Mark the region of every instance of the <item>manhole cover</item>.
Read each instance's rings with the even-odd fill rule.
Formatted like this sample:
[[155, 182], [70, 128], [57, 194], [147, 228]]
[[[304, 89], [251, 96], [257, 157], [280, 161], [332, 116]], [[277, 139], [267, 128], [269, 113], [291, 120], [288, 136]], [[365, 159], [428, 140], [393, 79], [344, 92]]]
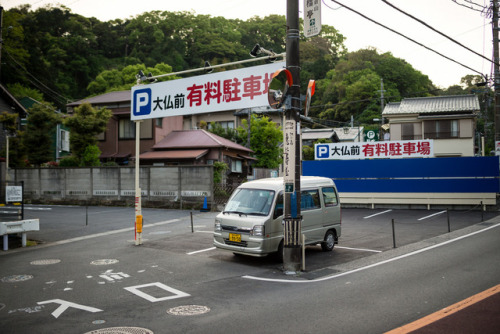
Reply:
[[17, 282], [26, 281], [32, 279], [33, 277], [32, 275], [28, 275], [25, 274], [21, 275], [13, 275], [2, 278], [1, 281], [5, 283], [13, 283]]
[[41, 260], [36, 260], [31, 262], [30, 264], [33, 265], [47, 265], [56, 264], [61, 262], [61, 260], [57, 259], [45, 259]]
[[101, 260], [96, 260], [91, 262], [92, 265], [107, 265], [114, 264], [119, 262], [119, 260], [115, 259], [99, 259]]
[[113, 327], [111, 328], [107, 328], [99, 329], [84, 333], [85, 334], [154, 334], [151, 330], [143, 328], [133, 327]]
[[197, 315], [206, 313], [210, 311], [210, 308], [205, 306], [193, 305], [183, 305], [185, 306], [180, 306], [172, 308], [168, 310], [167, 311], [168, 314], [175, 315], [189, 316], [193, 315]]

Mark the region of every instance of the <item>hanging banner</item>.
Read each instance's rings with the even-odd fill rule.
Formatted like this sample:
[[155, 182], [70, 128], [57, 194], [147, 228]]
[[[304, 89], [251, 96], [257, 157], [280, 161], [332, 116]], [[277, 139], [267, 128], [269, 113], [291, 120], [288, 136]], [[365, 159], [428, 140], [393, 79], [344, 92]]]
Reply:
[[304, 0], [304, 37], [311, 37], [319, 34], [321, 30], [322, 26], [321, 19], [321, 0]]
[[131, 120], [136, 120], [166, 117], [170, 116], [187, 115], [264, 106], [268, 104], [268, 87], [273, 73], [277, 70], [286, 67], [285, 62], [277, 62], [269, 64], [216, 73], [197, 76], [181, 79], [167, 81], [145, 85], [137, 85], [132, 88], [131, 107]]
[[368, 159], [418, 158], [434, 156], [433, 147], [433, 140], [413, 140], [409, 141], [368, 142], [331, 143], [323, 144], [315, 144], [315, 160], [333, 160]]

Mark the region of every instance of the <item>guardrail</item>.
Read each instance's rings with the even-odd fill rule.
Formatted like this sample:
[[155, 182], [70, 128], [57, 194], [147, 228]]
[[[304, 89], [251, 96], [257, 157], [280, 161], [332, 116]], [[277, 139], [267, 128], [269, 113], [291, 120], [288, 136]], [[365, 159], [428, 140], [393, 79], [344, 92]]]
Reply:
[[15, 234], [22, 233], [22, 247], [26, 247], [27, 241], [27, 232], [32, 231], [39, 231], [39, 219], [27, 219], [29, 220], [24, 220], [8, 222], [0, 222], [0, 233], [3, 237], [3, 250], [6, 251], [8, 250], [8, 238], [9, 234]]

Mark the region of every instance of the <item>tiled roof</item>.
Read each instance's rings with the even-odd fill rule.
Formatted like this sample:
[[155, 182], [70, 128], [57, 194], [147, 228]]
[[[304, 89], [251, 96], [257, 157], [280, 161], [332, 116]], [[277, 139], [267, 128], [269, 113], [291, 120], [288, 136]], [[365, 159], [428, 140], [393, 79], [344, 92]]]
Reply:
[[72, 107], [73, 106], [78, 106], [84, 103], [89, 103], [93, 105], [98, 104], [104, 104], [120, 102], [131, 102], [131, 90], [126, 90], [124, 91], [119, 91], [111, 92], [104, 94], [88, 98], [70, 103], [66, 106]]
[[479, 102], [476, 95], [458, 95], [454, 96], [421, 97], [417, 98], [405, 98], [399, 103], [390, 103], [384, 108], [383, 115], [398, 114], [417, 114], [448, 113], [466, 112], [475, 113], [480, 110]]
[[208, 153], [208, 149], [202, 150], [178, 150], [158, 151], [154, 151], [146, 152], [140, 155], [140, 159], [194, 159], [198, 159]]
[[253, 151], [243, 146], [221, 137], [204, 130], [185, 130], [181, 131], [173, 131], [162, 140], [152, 147], [156, 150], [190, 148], [197, 148], [197, 149], [218, 147], [231, 148], [231, 149], [249, 152], [253, 152]]

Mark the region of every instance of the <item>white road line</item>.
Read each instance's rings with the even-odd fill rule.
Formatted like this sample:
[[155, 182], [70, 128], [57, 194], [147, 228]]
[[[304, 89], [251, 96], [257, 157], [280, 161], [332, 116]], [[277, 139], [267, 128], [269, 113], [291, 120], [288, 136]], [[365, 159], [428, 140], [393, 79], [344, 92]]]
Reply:
[[428, 216], [423, 217], [418, 219], [418, 221], [430, 218], [432, 217], [446, 212], [446, 210], [432, 214]]
[[368, 216], [364, 217], [364, 219], [371, 218], [375, 216], [380, 215], [385, 213], [390, 212], [393, 210], [391, 209], [381, 212]]
[[[84, 236], [63, 240], [53, 242], [38, 246], [33, 249], [39, 249], [53, 246], [57, 245], [61, 245], [70, 243], [83, 240], [92, 239], [98, 237], [116, 234], [124, 232], [134, 231], [136, 227], [128, 227], [130, 228], [125, 228], [106, 232], [98, 233], [90, 235]], [[143, 228], [151, 227], [174, 223], [180, 221], [180, 219], [174, 219], [166, 221], [148, 224], [144, 225]], [[2, 252], [0, 255], [7, 254], [9, 252]]]
[[215, 232], [213, 231], [193, 231], [196, 233], [208, 233], [212, 234]]
[[339, 246], [335, 246], [335, 248], [346, 249], [351, 250], [362, 251], [378, 253], [383, 252], [378, 250], [365, 249], [359, 248], [355, 248]]
[[210, 251], [216, 249], [216, 247], [213, 247], [209, 248], [201, 250], [190, 252], [185, 254], [190, 255], [191, 255], [203, 252]]
[[389, 259], [379, 262], [363, 267], [349, 271], [330, 276], [326, 276], [321, 278], [310, 280], [296, 281], [298, 280], [275, 279], [271, 279], [252, 276], [246, 275], [241, 277], [243, 278], [255, 280], [284, 283], [315, 283], [332, 279], [348, 275], [354, 273], [358, 272], [392, 262], [408, 257], [440, 247], [487, 231], [494, 228], [500, 227], [500, 223], [498, 223], [489, 227], [452, 239], [424, 248]]

